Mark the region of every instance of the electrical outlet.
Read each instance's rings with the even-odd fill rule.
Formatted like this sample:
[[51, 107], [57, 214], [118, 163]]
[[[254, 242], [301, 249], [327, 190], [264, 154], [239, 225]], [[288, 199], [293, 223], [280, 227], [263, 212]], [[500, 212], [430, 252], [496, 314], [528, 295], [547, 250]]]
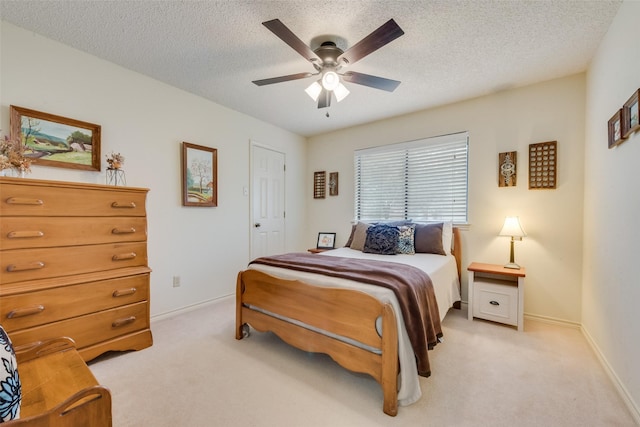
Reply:
[[173, 287], [180, 287], [181, 285], [180, 280], [180, 276], [173, 276]]

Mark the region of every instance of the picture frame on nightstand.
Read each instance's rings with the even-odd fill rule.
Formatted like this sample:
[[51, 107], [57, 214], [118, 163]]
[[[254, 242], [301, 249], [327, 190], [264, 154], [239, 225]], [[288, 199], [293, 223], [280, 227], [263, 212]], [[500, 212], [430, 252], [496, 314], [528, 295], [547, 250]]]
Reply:
[[335, 243], [336, 233], [320, 232], [318, 235], [317, 244], [316, 249], [335, 249]]

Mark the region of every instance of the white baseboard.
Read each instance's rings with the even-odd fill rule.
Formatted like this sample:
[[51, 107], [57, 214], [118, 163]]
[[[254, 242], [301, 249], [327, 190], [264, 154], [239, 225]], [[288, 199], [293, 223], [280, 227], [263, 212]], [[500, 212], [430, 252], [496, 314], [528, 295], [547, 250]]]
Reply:
[[524, 316], [525, 319], [545, 323], [551, 324], [568, 327], [576, 329], [580, 329], [581, 325], [580, 323], [552, 317], [525, 313]]
[[640, 409], [626, 388], [610, 365], [602, 352], [585, 327], [581, 325], [580, 330], [593, 350], [601, 364], [628, 408], [637, 425], [640, 425]]
[[231, 297], [235, 297], [235, 293], [207, 300], [190, 305], [166, 312], [154, 315], [150, 317], [151, 323], [169, 318], [192, 311], [207, 305], [213, 304], [227, 298]]

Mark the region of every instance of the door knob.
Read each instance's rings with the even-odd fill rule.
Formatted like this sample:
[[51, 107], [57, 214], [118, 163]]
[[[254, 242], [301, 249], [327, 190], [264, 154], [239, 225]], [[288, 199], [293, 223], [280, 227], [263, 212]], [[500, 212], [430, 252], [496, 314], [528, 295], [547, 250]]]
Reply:
[[256, 223], [255, 222], [254, 227], [257, 228], [261, 227], [261, 224], [260, 223]]

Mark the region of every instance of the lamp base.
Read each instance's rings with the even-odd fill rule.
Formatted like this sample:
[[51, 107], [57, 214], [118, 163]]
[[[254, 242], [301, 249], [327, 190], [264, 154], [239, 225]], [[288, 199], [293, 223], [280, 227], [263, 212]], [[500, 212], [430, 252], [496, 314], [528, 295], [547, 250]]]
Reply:
[[504, 268], [515, 269], [519, 269], [521, 268], [518, 264], [514, 263], [509, 263], [505, 265], [504, 264]]

